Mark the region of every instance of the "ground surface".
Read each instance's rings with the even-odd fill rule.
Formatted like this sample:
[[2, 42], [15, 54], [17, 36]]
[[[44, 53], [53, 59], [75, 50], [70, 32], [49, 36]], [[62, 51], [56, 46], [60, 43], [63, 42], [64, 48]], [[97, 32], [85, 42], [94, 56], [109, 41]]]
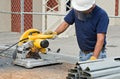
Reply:
[[[16, 66], [15, 66], [11, 64], [12, 60], [11, 58], [6, 58], [0, 57], [0, 79], [66, 79], [66, 77], [68, 73], [68, 69], [70, 69], [74, 67], [75, 66], [74, 64], [70, 64], [64, 63], [60, 65], [47, 66], [43, 67], [39, 67], [31, 69], [26, 69], [22, 67]], [[77, 37], [71, 37], [67, 38], [60, 38], [56, 40], [50, 40], [50, 48], [54, 51], [55, 51], [59, 48], [61, 48], [61, 53], [74, 56], [78, 56], [79, 49], [77, 45], [76, 38]], [[106, 45], [107, 51], [106, 49], [108, 56], [108, 57], [112, 57], [119, 56], [120, 58], [120, 26], [110, 26], [108, 30], [107, 39], [107, 47]], [[2, 50], [6, 49], [4, 47], [5, 46], [7, 46], [11, 45], [18, 41], [21, 35], [22, 34], [16, 33], [0, 33], [0, 46], [4, 46], [0, 48]], [[7, 54], [11, 54], [11, 52], [7, 51], [6, 52]]]
[[31, 69], [27, 69], [22, 67], [16, 66], [9, 62], [13, 61], [12, 60], [8, 58], [7, 59], [5, 58], [0, 58], [1, 63], [0, 66], [0, 79], [66, 79], [67, 73], [68, 75], [68, 70], [73, 67], [74, 67], [74, 65], [65, 63], [61, 64], [48, 66], [42, 67], [38, 67]]

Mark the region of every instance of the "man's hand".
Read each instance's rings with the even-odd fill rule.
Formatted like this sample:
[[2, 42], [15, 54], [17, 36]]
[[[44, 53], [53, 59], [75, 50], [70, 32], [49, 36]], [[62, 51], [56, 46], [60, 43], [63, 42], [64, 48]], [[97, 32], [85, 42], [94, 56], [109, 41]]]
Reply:
[[54, 32], [50, 30], [45, 31], [43, 34], [46, 35], [53, 35], [53, 39], [55, 39], [57, 36], [57, 32]]
[[49, 30], [47, 30], [42, 34], [47, 35], [52, 35], [53, 33], [53, 31]]
[[97, 58], [93, 56], [91, 56], [89, 60], [96, 60]]

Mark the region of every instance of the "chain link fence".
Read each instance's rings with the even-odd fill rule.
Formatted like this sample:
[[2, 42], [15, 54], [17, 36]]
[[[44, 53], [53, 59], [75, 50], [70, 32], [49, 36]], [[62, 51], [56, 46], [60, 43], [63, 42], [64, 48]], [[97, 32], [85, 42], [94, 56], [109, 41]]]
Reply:
[[[27, 30], [28, 29], [33, 28], [40, 29], [38, 30], [43, 31], [47, 29], [52, 29], [54, 30], [63, 20], [64, 16], [68, 13], [71, 8], [71, 0], [8, 0], [1, 0], [0, 3], [1, 4], [0, 9], [0, 16], [4, 18], [1, 18], [2, 21], [0, 23], [0, 32], [10, 31], [11, 32], [21, 32], [21, 33]], [[106, 10], [110, 18], [110, 25], [120, 25], [119, 20], [119, 6], [120, 8], [119, 0], [110, 0], [112, 1], [106, 0], [107, 1], [96, 0], [96, 4], [100, 6]], [[73, 26], [71, 29], [70, 27], [66, 33], [71, 33], [69, 32], [73, 31]], [[110, 7], [109, 5], [111, 5], [111, 9]], [[105, 4], [108, 3], [108, 5]]]
[[11, 28], [12, 26], [11, 31], [16, 32], [16, 31], [18, 32], [22, 31], [20, 32], [24, 32], [26, 30], [31, 28], [32, 26], [32, 14], [23, 14], [23, 12], [32, 12], [32, 0], [24, 0], [26, 1], [22, 0], [11, 0], [11, 12], [17, 12], [18, 12], [18, 14], [14, 14], [12, 13], [11, 16]]
[[[19, 25], [21, 24], [21, 15], [19, 13], [21, 12], [21, 7], [20, 0], [11, 0], [11, 12], [20, 12], [17, 14], [15, 14], [11, 13], [11, 31], [14, 31], [12, 32], [16, 31], [20, 31], [20, 27], [21, 28]], [[17, 5], [16, 6], [16, 4], [17, 4]]]

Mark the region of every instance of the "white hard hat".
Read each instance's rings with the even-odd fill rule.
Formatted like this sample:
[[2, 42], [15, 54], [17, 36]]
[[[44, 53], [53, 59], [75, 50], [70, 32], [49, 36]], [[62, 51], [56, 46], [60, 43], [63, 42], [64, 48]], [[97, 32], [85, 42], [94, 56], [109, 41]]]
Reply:
[[95, 0], [72, 0], [72, 2], [71, 3], [73, 8], [79, 11], [84, 11], [90, 9], [93, 5], [94, 3], [95, 5]]

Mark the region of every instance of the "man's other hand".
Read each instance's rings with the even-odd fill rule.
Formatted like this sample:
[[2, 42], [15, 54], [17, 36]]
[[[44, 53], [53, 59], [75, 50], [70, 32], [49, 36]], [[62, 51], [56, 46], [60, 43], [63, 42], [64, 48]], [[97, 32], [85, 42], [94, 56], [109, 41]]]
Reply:
[[53, 35], [53, 39], [55, 39], [57, 36], [57, 32], [54, 32], [50, 30], [45, 31], [43, 34], [46, 35]]
[[97, 58], [93, 56], [91, 56], [89, 60], [96, 60]]

